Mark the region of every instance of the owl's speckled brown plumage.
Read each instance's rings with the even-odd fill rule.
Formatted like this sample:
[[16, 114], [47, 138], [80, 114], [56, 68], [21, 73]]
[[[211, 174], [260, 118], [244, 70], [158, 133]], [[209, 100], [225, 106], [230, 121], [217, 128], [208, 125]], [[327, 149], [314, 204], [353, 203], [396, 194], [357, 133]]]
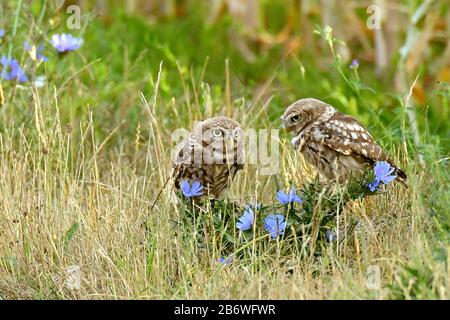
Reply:
[[204, 187], [203, 194], [212, 198], [220, 198], [228, 188], [237, 171], [243, 168], [242, 143], [242, 131], [238, 122], [226, 117], [215, 117], [203, 121], [197, 124], [187, 139], [181, 142], [175, 149], [173, 160], [175, 186], [179, 189], [181, 181], [187, 180], [191, 183], [198, 180]]
[[342, 113], [328, 104], [313, 98], [308, 98], [296, 101], [288, 107], [281, 118], [287, 131], [293, 132], [295, 136], [291, 141], [294, 147], [302, 153], [307, 161], [313, 165], [319, 173], [329, 180], [336, 180], [343, 182], [347, 180], [352, 172], [363, 171], [366, 165], [372, 165], [377, 161], [386, 161], [396, 168], [396, 173], [401, 181], [406, 181], [406, 174], [396, 166], [393, 161], [373, 139], [364, 126], [351, 116]]

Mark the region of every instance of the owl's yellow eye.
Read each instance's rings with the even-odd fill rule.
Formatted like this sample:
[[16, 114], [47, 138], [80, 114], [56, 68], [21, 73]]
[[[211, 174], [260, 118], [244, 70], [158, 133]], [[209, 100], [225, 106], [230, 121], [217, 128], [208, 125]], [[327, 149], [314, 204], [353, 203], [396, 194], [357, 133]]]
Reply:
[[299, 119], [299, 115], [295, 115], [291, 117], [291, 121], [293, 122], [297, 122]]
[[223, 135], [222, 130], [218, 129], [214, 129], [212, 133], [214, 137], [221, 137]]

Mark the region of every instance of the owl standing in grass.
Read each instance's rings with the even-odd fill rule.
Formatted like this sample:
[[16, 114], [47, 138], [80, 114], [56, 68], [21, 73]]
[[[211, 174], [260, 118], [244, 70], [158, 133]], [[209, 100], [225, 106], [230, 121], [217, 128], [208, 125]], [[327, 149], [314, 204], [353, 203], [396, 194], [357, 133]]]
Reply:
[[292, 132], [294, 136], [291, 142], [295, 149], [299, 150], [308, 162], [313, 165], [318, 172], [328, 180], [342, 182], [347, 181], [352, 173], [364, 171], [366, 165], [372, 165], [378, 161], [386, 161], [395, 168], [395, 173], [401, 182], [406, 182], [406, 175], [373, 139], [366, 129], [354, 118], [340, 112], [327, 103], [311, 98], [296, 101], [288, 107], [281, 118], [287, 131]]
[[176, 147], [172, 157], [174, 170], [172, 175], [175, 182], [175, 187], [181, 190], [185, 196], [189, 197], [194, 196], [208, 196], [209, 198], [216, 199], [222, 197], [230, 185], [238, 170], [243, 169], [243, 147], [242, 130], [237, 122], [229, 118], [221, 116], [208, 119], [198, 123], [194, 128], [187, 139], [183, 141]]

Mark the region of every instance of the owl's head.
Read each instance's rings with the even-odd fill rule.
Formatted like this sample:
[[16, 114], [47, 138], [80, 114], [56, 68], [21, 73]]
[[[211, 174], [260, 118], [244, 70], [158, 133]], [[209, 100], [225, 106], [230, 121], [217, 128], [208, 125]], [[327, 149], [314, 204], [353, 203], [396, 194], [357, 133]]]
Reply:
[[203, 161], [208, 164], [230, 164], [243, 160], [243, 147], [242, 130], [237, 122], [232, 119], [221, 116], [205, 120], [197, 124], [194, 128], [193, 137], [197, 142], [201, 142], [202, 154]]
[[298, 133], [302, 131], [308, 124], [316, 120], [325, 113], [330, 111], [334, 112], [334, 108], [327, 104], [319, 100], [312, 98], [307, 98], [305, 99], [301, 99], [295, 102], [289, 106], [281, 117], [284, 127], [287, 132], [292, 132]]
[[213, 142], [228, 143], [235, 143], [241, 139], [242, 130], [241, 129], [239, 123], [234, 120], [223, 116], [219, 116], [221, 117], [216, 117], [205, 120], [199, 123], [194, 129], [194, 134], [201, 134], [201, 138], [202, 142], [208, 144]]

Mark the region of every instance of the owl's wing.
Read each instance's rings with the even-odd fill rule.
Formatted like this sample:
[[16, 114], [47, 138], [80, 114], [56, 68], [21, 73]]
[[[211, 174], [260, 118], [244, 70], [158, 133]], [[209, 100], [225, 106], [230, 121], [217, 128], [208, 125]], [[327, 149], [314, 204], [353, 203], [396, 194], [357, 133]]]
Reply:
[[397, 167], [394, 162], [389, 156], [373, 139], [365, 127], [352, 117], [338, 112], [328, 121], [320, 124], [312, 128], [311, 133], [313, 140], [319, 141], [336, 152], [346, 155], [359, 157], [372, 166], [377, 161], [386, 161], [396, 168], [396, 171], [400, 178], [406, 179], [406, 174]]
[[179, 188], [180, 178], [183, 176], [186, 169], [186, 161], [189, 161], [189, 154], [192, 154], [192, 152], [185, 152], [195, 147], [195, 141], [192, 134], [187, 138], [189, 139], [184, 140], [177, 145], [173, 150], [171, 155], [172, 165], [172, 171], [165, 183], [158, 193], [151, 207], [152, 208], [155, 206], [163, 191], [167, 184], [172, 178], [175, 183], [175, 187]]
[[173, 153], [172, 154], [172, 161], [174, 165], [174, 166], [182, 164], [188, 164], [192, 163], [193, 159], [194, 149], [197, 148], [201, 148], [201, 145], [197, 142], [196, 141], [193, 134], [191, 133], [188, 138], [179, 143], [174, 149]]
[[194, 150], [202, 147], [195, 139], [194, 134], [191, 133], [188, 138], [184, 140], [175, 147], [172, 156], [173, 169], [172, 176], [175, 181], [176, 186], [178, 187], [179, 181], [184, 175], [186, 169], [194, 163]]

